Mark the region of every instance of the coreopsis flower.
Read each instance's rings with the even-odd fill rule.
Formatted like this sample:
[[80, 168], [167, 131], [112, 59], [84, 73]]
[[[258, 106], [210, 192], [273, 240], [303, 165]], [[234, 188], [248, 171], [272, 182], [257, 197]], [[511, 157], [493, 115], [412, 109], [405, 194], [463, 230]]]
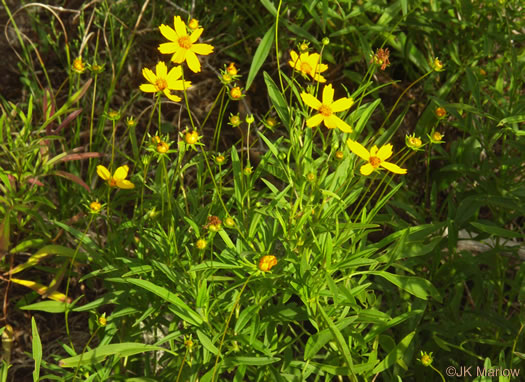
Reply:
[[445, 117], [447, 112], [446, 111], [443, 107], [438, 107], [434, 110], [434, 114], [435, 114], [437, 118], [441, 119]]
[[161, 141], [157, 144], [156, 149], [156, 151], [161, 154], [162, 154], [166, 153], [169, 149], [169, 144], [163, 141]]
[[422, 144], [422, 142], [420, 138], [415, 136], [413, 133], [412, 135], [408, 136], [409, 135], [405, 136], [405, 142], [406, 146], [415, 151], [421, 150]]
[[277, 263], [277, 258], [273, 255], [264, 255], [259, 261], [258, 267], [261, 271], [266, 272], [270, 271], [272, 267], [276, 265]]
[[208, 229], [214, 232], [218, 232], [221, 228], [222, 224], [222, 222], [219, 217], [212, 215], [210, 216], [208, 216], [207, 223], [203, 228]]
[[198, 55], [208, 55], [212, 53], [214, 48], [210, 44], [196, 43], [204, 30], [203, 28], [198, 28], [192, 31], [191, 35], [188, 35], [186, 26], [180, 16], [174, 16], [174, 29], [166, 25], [163, 24], [158, 28], [163, 36], [171, 42], [159, 44], [158, 50], [163, 54], [173, 54], [171, 60], [172, 61], [179, 64], [186, 61], [189, 69], [196, 73], [201, 71], [201, 65], [197, 56]]
[[131, 116], [126, 118], [126, 124], [128, 128], [132, 128], [136, 126], [137, 125], [137, 121], [135, 120], [133, 116]]
[[240, 87], [236, 86], [231, 89], [229, 94], [232, 100], [237, 100], [241, 99], [243, 95], [242, 90]]
[[217, 164], [221, 165], [225, 162], [225, 158], [224, 155], [220, 154], [222, 155], [216, 155], [214, 159]]
[[189, 131], [185, 133], [185, 140], [186, 144], [193, 145], [198, 142], [199, 138], [198, 132], [194, 130], [194, 131], [189, 132]]
[[238, 70], [235, 65], [235, 63], [231, 62], [227, 68], [226, 67], [226, 72], [232, 76], [237, 76], [238, 72]]
[[309, 50], [309, 42], [305, 41], [303, 41], [298, 47], [300, 53], [308, 52]]
[[196, 30], [199, 26], [199, 21], [197, 19], [193, 18], [189, 21], [188, 25], [189, 29], [194, 30]]
[[363, 146], [357, 142], [350, 139], [347, 139], [347, 144], [351, 151], [356, 155], [368, 162], [360, 167], [360, 173], [365, 176], [369, 175], [380, 167], [382, 167], [396, 174], [406, 174], [407, 170], [400, 167], [392, 163], [386, 161], [393, 153], [391, 144], [387, 144], [379, 148], [375, 145], [369, 151]]
[[90, 65], [88, 69], [94, 74], [99, 74], [103, 72], [104, 70], [104, 65], [96, 64], [98, 63], [94, 63]]
[[245, 120], [247, 124], [252, 124], [255, 120], [254, 116], [252, 115], [254, 114], [249, 114], [247, 115]]
[[116, 110], [110, 109], [107, 114], [107, 118], [112, 121], [116, 121], [120, 120], [121, 116], [121, 114], [119, 110]]
[[434, 144], [440, 144], [445, 142], [441, 139], [443, 139], [444, 135], [437, 131], [435, 131], [431, 134], [427, 136], [429, 137], [431, 143]]
[[127, 180], [126, 179], [129, 171], [129, 167], [127, 165], [121, 166], [117, 168], [112, 176], [110, 172], [106, 167], [102, 165], [97, 165], [97, 173], [102, 179], [106, 181], [110, 187], [117, 187], [123, 189], [132, 189], [135, 187], [133, 183]]
[[323, 83], [327, 80], [319, 73], [325, 72], [329, 67], [325, 64], [320, 63], [320, 55], [316, 53], [310, 54], [308, 52], [304, 52], [299, 55], [293, 50], [290, 53], [291, 59], [288, 64], [294, 69], [300, 72], [304, 77], [309, 76], [314, 80]]
[[77, 57], [79, 58], [74, 59], [72, 66], [73, 71], [74, 71], [77, 73], [81, 74], [86, 70], [86, 66], [82, 59], [82, 57]]
[[379, 48], [373, 56], [372, 61], [370, 61], [378, 65], [381, 65], [380, 69], [384, 71], [390, 64], [389, 57], [390, 52], [388, 48], [384, 49], [383, 48]]
[[265, 120], [265, 124], [268, 128], [273, 129], [277, 124], [277, 120], [273, 117], [269, 117]]
[[248, 175], [247, 176], [252, 174], [253, 172], [253, 167], [249, 166], [246, 166], [243, 170], [244, 175]]
[[105, 317], [105, 313], [99, 317], [98, 318], [97, 322], [100, 327], [105, 327], [107, 324], [107, 318]]
[[95, 213], [97, 213], [101, 210], [102, 206], [98, 201], [94, 201], [89, 204], [90, 209], [91, 213], [97, 214]]
[[432, 352], [428, 353], [421, 351], [419, 360], [423, 366], [427, 367], [431, 365], [433, 361]]
[[166, 64], [161, 61], [156, 65], [156, 73], [147, 68], [143, 68], [142, 73], [144, 77], [149, 83], [140, 85], [140, 90], [147, 93], [162, 93], [169, 99], [175, 102], [181, 101], [181, 97], [172, 94], [171, 90], [182, 91], [189, 88], [191, 85], [191, 81], [184, 81], [180, 79], [182, 76], [182, 68], [180, 65], [172, 68], [168, 73]]
[[331, 84], [329, 84], [324, 86], [322, 96], [322, 102], [315, 98], [314, 96], [303, 91], [301, 97], [304, 103], [315, 110], [319, 112], [308, 119], [306, 123], [308, 127], [314, 127], [323, 122], [326, 127], [330, 129], [337, 128], [346, 133], [352, 132], [352, 127], [334, 114], [349, 109], [354, 103], [353, 99], [344, 97], [334, 101], [334, 90]]
[[432, 65], [431, 65], [433, 70], [439, 72], [444, 70], [444, 66], [442, 62], [437, 58], [435, 58], [432, 63]]
[[206, 248], [207, 247], [207, 243], [206, 240], [202, 239], [198, 239], [195, 245], [200, 250], [202, 250]]
[[231, 228], [235, 226], [235, 220], [230, 216], [228, 216], [225, 220], [225, 222], [224, 222], [227, 227]]
[[339, 150], [337, 150], [335, 154], [336, 159], [341, 160], [344, 158], [344, 154], [343, 151]]
[[233, 127], [237, 127], [241, 124], [241, 120], [239, 115], [237, 114], [233, 115], [230, 115], [229, 121], [228, 123]]

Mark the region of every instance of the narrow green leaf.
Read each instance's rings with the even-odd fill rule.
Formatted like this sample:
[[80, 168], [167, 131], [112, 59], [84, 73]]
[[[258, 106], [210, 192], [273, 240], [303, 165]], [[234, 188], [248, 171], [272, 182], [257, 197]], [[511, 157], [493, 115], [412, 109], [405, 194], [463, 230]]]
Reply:
[[196, 332], [199, 339], [204, 348], [215, 355], [219, 354], [218, 353], [218, 350], [211, 340], [208, 336], [198, 329], [197, 328]]
[[33, 336], [32, 345], [32, 354], [35, 361], [35, 368], [33, 372], [33, 380], [37, 382], [39, 381], [39, 377], [42, 358], [42, 346], [35, 319], [32, 316], [32, 338]]
[[275, 25], [272, 25], [267, 31], [261, 41], [255, 53], [251, 64], [249, 73], [247, 77], [246, 90], [248, 90], [253, 82], [256, 76], [267, 57], [269, 53], [272, 46], [275, 35]]
[[415, 330], [402, 339], [399, 344], [392, 350], [389, 353], [384, 360], [379, 363], [375, 368], [372, 373], [375, 374], [380, 373], [393, 365], [396, 361], [400, 361], [406, 352], [415, 334]]
[[59, 361], [59, 366], [64, 367], [76, 367], [97, 364], [105, 360], [109, 356], [116, 356], [117, 358], [121, 358], [130, 356], [148, 351], [163, 351], [175, 355], [175, 353], [166, 348], [150, 345], [138, 343], [121, 343], [115, 344], [103, 345], [79, 355], [63, 359]]
[[287, 128], [289, 128], [290, 122], [290, 115], [287, 104], [284, 97], [277, 86], [268, 73], [264, 72], [264, 77], [268, 90], [268, 94], [277, 113], [281, 121], [285, 126]]
[[393, 274], [388, 272], [380, 271], [369, 272], [373, 274], [383, 277], [400, 288], [417, 297], [426, 300], [428, 296], [430, 296], [440, 302], [442, 302], [442, 299], [438, 291], [428, 280], [417, 277], [409, 276], [404, 276]]
[[35, 304], [26, 305], [20, 308], [21, 310], [25, 310], [40, 311], [51, 313], [61, 313], [65, 312], [65, 305], [63, 302], [55, 301], [41, 301], [43, 302], [33, 303]]
[[149, 281], [140, 279], [126, 278], [124, 281], [140, 287], [149, 291], [160, 297], [173, 305], [171, 310], [181, 318], [186, 321], [196, 326], [201, 325], [203, 321], [200, 315], [194, 311], [183, 301], [172, 292]]
[[493, 236], [508, 238], [523, 238], [523, 235], [518, 232], [514, 232], [494, 225], [483, 224], [478, 222], [471, 222], [470, 224], [476, 228]]
[[503, 126], [501, 125], [509, 124], [520, 123], [525, 121], [525, 114], [521, 114], [523, 115], [518, 115], [507, 117], [502, 119], [498, 122], [498, 126]]

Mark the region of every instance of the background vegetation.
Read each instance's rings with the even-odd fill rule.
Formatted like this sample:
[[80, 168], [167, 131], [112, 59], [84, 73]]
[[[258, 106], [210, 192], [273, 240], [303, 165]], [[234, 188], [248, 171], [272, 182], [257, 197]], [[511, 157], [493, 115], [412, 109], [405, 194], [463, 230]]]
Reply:
[[[0, 23], [5, 34], [0, 41], [4, 63], [0, 77], [0, 247], [3, 306], [1, 381], [41, 380], [218, 381], [444, 380], [451, 366], [525, 371], [523, 340], [525, 284], [524, 247], [525, 175], [525, 56], [523, 8], [521, 1], [344, 1], [181, 1], [1, 2]], [[176, 15], [188, 24], [193, 17], [204, 30], [199, 41], [214, 46], [213, 54], [198, 56], [203, 70], [195, 74], [183, 63], [183, 76], [193, 84], [187, 91], [175, 91], [181, 102], [141, 91], [144, 67], [154, 71], [159, 59], [174, 67], [157, 47], [166, 41], [158, 28], [162, 23], [172, 27]], [[325, 84], [332, 84], [336, 99], [352, 97], [353, 107], [336, 114], [353, 128], [353, 133], [305, 124], [315, 113], [302, 94], [309, 93], [321, 100]], [[364, 177], [359, 171], [364, 162], [347, 143], [349, 138], [368, 148], [392, 144], [395, 154], [387, 160], [407, 169], [405, 176], [382, 169]], [[290, 52], [306, 48], [328, 65], [324, 84], [290, 67]], [[99, 176], [103, 165], [113, 174], [125, 164], [134, 189], [112, 187]], [[389, 50], [389, 66], [377, 53], [380, 48]], [[231, 98], [234, 87], [241, 87], [242, 99]], [[239, 73], [227, 69], [233, 61]]]

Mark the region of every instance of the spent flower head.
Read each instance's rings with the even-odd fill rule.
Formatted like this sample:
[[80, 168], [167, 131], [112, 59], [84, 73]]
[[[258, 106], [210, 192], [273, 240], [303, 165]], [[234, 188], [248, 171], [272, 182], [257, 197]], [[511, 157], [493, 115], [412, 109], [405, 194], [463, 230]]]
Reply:
[[437, 131], [435, 131], [428, 135], [428, 137], [429, 139], [432, 144], [440, 144], [444, 143], [443, 139], [444, 135]]
[[437, 58], [435, 58], [432, 62], [432, 69], [435, 71], [440, 72], [444, 70], [444, 66], [442, 62]]
[[203, 28], [196, 28], [189, 36], [185, 25], [180, 16], [174, 16], [174, 28], [163, 24], [159, 28], [162, 35], [171, 42], [159, 44], [158, 50], [163, 54], [172, 54], [171, 62], [172, 61], [178, 64], [186, 62], [190, 70], [196, 73], [201, 71], [201, 65], [197, 55], [208, 55], [212, 53], [214, 48], [208, 44], [196, 43], [204, 30]]
[[189, 21], [188, 26], [188, 28], [191, 30], [197, 30], [195, 29], [199, 28], [199, 21], [197, 19], [193, 18]]
[[380, 69], [384, 71], [390, 64], [389, 57], [390, 52], [388, 48], [384, 49], [383, 48], [379, 48], [373, 56], [371, 62], [372, 64], [372, 62], [377, 65], [381, 65]]
[[91, 213], [96, 214], [101, 210], [102, 206], [102, 204], [101, 203], [97, 201], [92, 201], [89, 206], [90, 210]]
[[277, 126], [277, 120], [273, 117], [268, 117], [265, 121], [265, 125], [270, 129], [272, 129]]
[[164, 154], [168, 152], [169, 148], [169, 144], [163, 141], [162, 141], [158, 143], [156, 147], [156, 151], [161, 154]]
[[89, 64], [89, 69], [93, 74], [97, 74], [97, 75], [103, 72], [104, 70], [104, 65], [96, 64], [98, 63], [94, 63], [90, 65]]
[[441, 107], [437, 107], [434, 111], [435, 116], [439, 119], [443, 119], [445, 117], [447, 113], [445, 108]]
[[304, 53], [309, 51], [309, 42], [304, 40], [298, 45], [298, 49], [300, 53]]
[[423, 366], [427, 367], [432, 365], [433, 361], [432, 352], [428, 353], [421, 351], [419, 360]]
[[214, 159], [215, 161], [218, 165], [222, 165], [225, 161], [225, 159], [224, 155], [220, 154], [218, 155], [216, 155]]
[[396, 174], [406, 174], [407, 170], [399, 167], [395, 164], [385, 161], [393, 155], [392, 144], [386, 144], [379, 148], [375, 145], [369, 151], [363, 146], [357, 142], [350, 139], [347, 139], [347, 144], [352, 152], [367, 162], [369, 162], [361, 166], [360, 171], [361, 174], [367, 176], [380, 167], [382, 167]]
[[242, 122], [240, 118], [239, 114], [234, 114], [236, 115], [230, 114], [229, 121], [228, 123], [233, 127], [238, 127], [241, 123]]
[[86, 66], [82, 59], [82, 57], [78, 57], [73, 60], [72, 69], [74, 71], [79, 74], [83, 74], [86, 69]]
[[406, 146], [415, 151], [417, 151], [421, 150], [423, 145], [421, 139], [413, 134], [411, 135], [406, 135], [405, 138], [405, 142]]
[[304, 103], [315, 110], [319, 112], [308, 119], [306, 123], [308, 127], [313, 127], [318, 126], [322, 121], [327, 128], [332, 129], [337, 128], [346, 133], [352, 132], [352, 127], [334, 114], [349, 109], [354, 103], [353, 99], [344, 97], [334, 101], [334, 90], [331, 84], [329, 84], [324, 86], [322, 96], [322, 102], [317, 99], [312, 95], [303, 91], [301, 97]]
[[112, 176], [110, 172], [106, 167], [102, 165], [97, 165], [97, 173], [99, 177], [106, 181], [110, 187], [117, 187], [123, 189], [132, 189], [135, 187], [133, 183], [126, 179], [129, 171], [129, 167], [127, 165], [121, 166], [117, 168]]
[[132, 128], [136, 126], [137, 125], [137, 121], [135, 120], [133, 116], [131, 116], [126, 118], [126, 125], [128, 128]]
[[199, 250], [203, 250], [207, 247], [207, 243], [206, 240], [202, 239], [198, 239], [195, 244], [196, 246]]
[[161, 61], [156, 66], [156, 73], [147, 68], [143, 68], [142, 73], [144, 77], [149, 83], [140, 85], [140, 90], [147, 93], [153, 93], [164, 94], [169, 99], [175, 102], [181, 101], [181, 97], [172, 94], [171, 90], [179, 91], [183, 91], [191, 86], [191, 81], [182, 81], [182, 67], [179, 65], [174, 67], [168, 72], [166, 64]]
[[200, 137], [199, 138], [198, 132], [194, 130], [195, 131], [187, 131], [185, 134], [184, 139], [187, 145], [193, 145], [197, 143]]
[[316, 53], [309, 54], [307, 51], [303, 52], [298, 55], [293, 49], [290, 53], [291, 58], [288, 63], [295, 70], [300, 72], [302, 76], [306, 77], [309, 76], [314, 80], [323, 83], [327, 80], [320, 74], [328, 70], [328, 65], [320, 63], [320, 55]]
[[254, 114], [248, 114], [245, 119], [246, 123], [250, 125], [250, 124], [254, 123], [255, 119], [253, 115]]
[[236, 86], [232, 88], [229, 93], [231, 99], [237, 101], [235, 100], [239, 100], [244, 96], [242, 91], [241, 87]]

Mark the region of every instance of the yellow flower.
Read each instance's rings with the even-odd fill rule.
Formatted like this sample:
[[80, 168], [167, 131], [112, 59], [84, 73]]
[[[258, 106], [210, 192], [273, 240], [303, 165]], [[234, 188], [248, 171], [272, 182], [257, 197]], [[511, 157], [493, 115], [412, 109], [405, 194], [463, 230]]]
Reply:
[[199, 138], [198, 132], [197, 131], [194, 131], [190, 132], [186, 132], [185, 135], [185, 142], [190, 145], [192, 145], [198, 142]]
[[198, 239], [196, 243], [196, 247], [200, 250], [202, 250], [206, 248], [207, 247], [207, 243], [206, 240], [202, 239]]
[[305, 41], [304, 41], [300, 44], [299, 44], [298, 48], [300, 52], [301, 53], [308, 52], [309, 48], [309, 42]]
[[166, 64], [161, 61], [156, 66], [156, 73], [147, 68], [143, 68], [142, 73], [145, 78], [149, 83], [140, 85], [140, 90], [147, 93], [156, 93], [161, 92], [169, 99], [175, 102], [181, 101], [181, 98], [175, 95], [171, 94], [171, 90], [175, 90], [182, 91], [189, 88], [191, 85], [191, 81], [184, 81], [180, 79], [182, 75], [182, 66], [177, 66], [173, 68], [168, 72]]
[[107, 320], [104, 313], [103, 315], [99, 317], [97, 321], [98, 321], [98, 323], [101, 327], [105, 327], [107, 324]]
[[171, 42], [161, 44], [158, 48], [162, 54], [173, 54], [171, 61], [178, 63], [186, 62], [190, 70], [196, 73], [201, 71], [201, 65], [196, 55], [208, 55], [212, 53], [214, 48], [208, 44], [196, 44], [196, 42], [199, 38], [204, 30], [203, 28], [197, 28], [189, 36], [185, 25], [180, 16], [174, 16], [174, 29], [166, 25], [162, 24], [159, 28], [161, 34]]
[[135, 120], [133, 116], [129, 116], [131, 117], [127, 117], [126, 122], [127, 127], [132, 128], [136, 126], [137, 125], [137, 121]]
[[273, 255], [265, 255], [260, 259], [258, 267], [261, 271], [266, 272], [271, 270], [271, 268], [277, 264], [277, 258]]
[[291, 59], [288, 64], [294, 69], [300, 72], [304, 76], [310, 75], [314, 80], [323, 83], [327, 80], [320, 74], [328, 69], [328, 65], [320, 63], [320, 55], [316, 53], [310, 54], [307, 52], [301, 53], [299, 56], [293, 49], [290, 53]]
[[80, 74], [84, 72], [86, 68], [86, 67], [81, 57], [79, 57], [73, 60], [72, 69], [76, 72]]
[[392, 163], [386, 161], [393, 153], [391, 144], [383, 145], [380, 149], [375, 145], [371, 148], [370, 152], [363, 146], [357, 142], [348, 139], [347, 144], [351, 151], [356, 155], [369, 163], [361, 166], [360, 170], [361, 174], [366, 176], [370, 174], [379, 167], [382, 167], [396, 174], [406, 174], [407, 170], [400, 167]]
[[232, 127], [236, 127], [240, 125], [241, 124], [241, 120], [238, 114], [234, 115], [230, 115], [229, 122], [229, 123]]
[[169, 145], [166, 142], [162, 141], [157, 144], [157, 149], [156, 147], [157, 152], [162, 154], [166, 153], [169, 149]]
[[128, 175], [129, 167], [126, 165], [117, 168], [113, 175], [112, 175], [106, 167], [102, 165], [97, 165], [97, 173], [103, 180], [107, 181], [110, 187], [117, 187], [123, 189], [131, 189], [135, 187], [133, 183], [125, 179]]
[[335, 156], [338, 160], [342, 160], [344, 158], [344, 154], [343, 151], [338, 150], [337, 152], [336, 150]]
[[435, 71], [439, 72], [444, 70], [444, 66], [442, 62], [437, 58], [435, 58], [432, 63], [432, 67]]
[[431, 366], [431, 365], [433, 361], [432, 352], [428, 353], [421, 351], [419, 361], [426, 367]]
[[437, 118], [441, 119], [445, 117], [446, 115], [446, 110], [442, 107], [437, 107], [434, 112]]
[[421, 149], [422, 143], [421, 139], [413, 134], [409, 136], [405, 136], [405, 142], [406, 146], [413, 150], [417, 151]]
[[327, 128], [332, 129], [337, 128], [346, 133], [352, 132], [352, 128], [349, 125], [334, 114], [335, 113], [349, 109], [354, 103], [353, 99], [344, 97], [335, 101], [333, 100], [334, 92], [332, 85], [330, 84], [324, 86], [322, 97], [322, 102], [315, 98], [314, 96], [303, 91], [301, 97], [304, 103], [315, 110], [320, 112], [309, 118], [306, 122], [308, 127], [314, 127], [323, 122]]
[[242, 89], [239, 87], [233, 87], [230, 91], [230, 95], [233, 100], [237, 100], [241, 99], [243, 94], [242, 93]]
[[429, 135], [428, 136], [432, 144], [440, 144], [445, 142], [441, 139], [443, 139], [444, 135], [437, 131], [436, 131]]
[[215, 162], [220, 165], [225, 162], [225, 157], [222, 155], [218, 155], [216, 156], [215, 157]]
[[271, 128], [270, 129], [274, 128], [277, 124], [277, 120], [276, 119], [272, 117], [268, 117], [265, 122], [266, 122], [267, 127]]
[[189, 21], [188, 26], [191, 30], [195, 30], [199, 27], [199, 23], [197, 19], [193, 18]]
[[98, 201], [94, 201], [90, 203], [90, 209], [92, 213], [98, 213], [102, 207], [102, 206]]
[[230, 74], [232, 76], [236, 76], [238, 74], [238, 70], [235, 65], [235, 63], [231, 62], [227, 68], [226, 70], [228, 74]]
[[245, 120], [247, 124], [252, 124], [254, 121], [255, 120], [253, 114], [249, 114], [247, 115]]

